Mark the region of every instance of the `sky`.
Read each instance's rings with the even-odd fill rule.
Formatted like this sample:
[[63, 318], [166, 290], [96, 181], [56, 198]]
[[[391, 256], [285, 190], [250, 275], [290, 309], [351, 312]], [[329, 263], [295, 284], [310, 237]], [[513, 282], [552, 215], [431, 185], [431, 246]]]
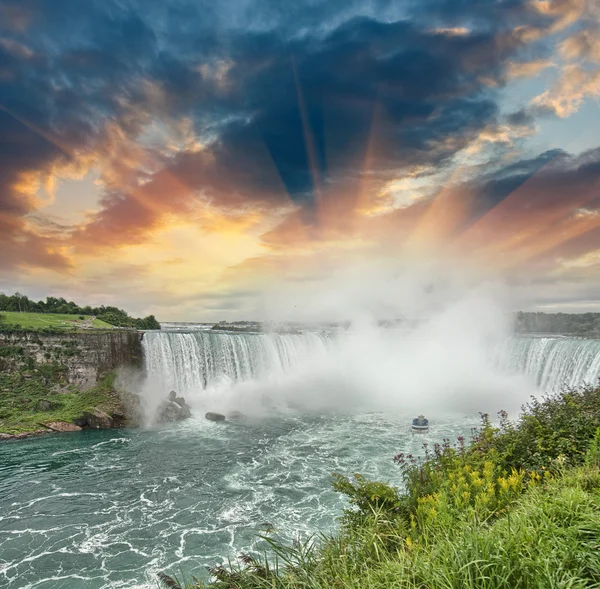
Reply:
[[302, 315], [314, 292], [326, 293], [337, 284], [359, 284], [366, 297], [387, 287], [383, 275], [407, 282], [427, 266], [434, 275], [452, 269], [509, 287], [514, 305], [527, 310], [576, 312], [600, 310], [600, 2], [596, 0], [298, 0], [292, 3], [269, 0], [0, 0], [0, 292], [21, 292], [35, 299], [61, 295], [82, 304], [114, 304], [136, 315], [154, 314], [162, 321], [232, 321], [268, 316], [275, 301], [289, 300], [287, 312]]

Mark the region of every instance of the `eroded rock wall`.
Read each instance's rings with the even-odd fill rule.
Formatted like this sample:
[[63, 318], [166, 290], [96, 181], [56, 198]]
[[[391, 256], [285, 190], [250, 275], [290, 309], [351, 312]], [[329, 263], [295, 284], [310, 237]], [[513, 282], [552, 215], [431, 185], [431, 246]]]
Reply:
[[94, 386], [104, 374], [111, 370], [123, 367], [143, 368], [142, 332], [126, 330], [115, 331], [64, 333], [57, 334], [31, 333], [0, 333], [0, 371], [22, 371], [27, 369], [27, 365], [53, 364], [64, 368], [63, 374], [67, 384], [77, 385], [81, 390], [86, 390]]

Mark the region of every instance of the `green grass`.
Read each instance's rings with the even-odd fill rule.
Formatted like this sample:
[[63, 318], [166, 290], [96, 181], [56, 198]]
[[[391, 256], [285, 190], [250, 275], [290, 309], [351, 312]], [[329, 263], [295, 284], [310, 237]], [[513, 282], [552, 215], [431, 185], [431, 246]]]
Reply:
[[[93, 388], [85, 392], [81, 392], [74, 387], [69, 387], [63, 393], [52, 392], [52, 384], [60, 383], [61, 366], [57, 365], [42, 365], [43, 371], [38, 367], [30, 372], [12, 373], [0, 373], [0, 433], [17, 434], [39, 430], [44, 422], [61, 421], [73, 423], [85, 412], [98, 407], [109, 413], [120, 405], [113, 388], [114, 374], [109, 374]], [[40, 410], [40, 404], [43, 400], [51, 404], [50, 410]]]
[[[81, 328], [86, 325], [90, 317], [77, 315], [65, 314], [61, 314], [18, 312], [2, 312], [4, 319], [0, 325], [5, 324], [15, 325], [27, 329], [58, 328], [63, 329], [70, 329]], [[113, 329], [113, 326], [105, 322], [95, 318], [91, 324], [92, 328], [109, 329]], [[83, 321], [80, 317], [84, 317]]]

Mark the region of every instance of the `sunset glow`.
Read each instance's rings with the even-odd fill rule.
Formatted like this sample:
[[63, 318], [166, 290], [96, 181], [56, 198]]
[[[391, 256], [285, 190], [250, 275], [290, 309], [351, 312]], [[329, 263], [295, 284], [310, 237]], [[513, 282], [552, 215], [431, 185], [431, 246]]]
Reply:
[[[288, 11], [273, 3], [231, 1], [205, 9], [197, 2], [136, 3], [5, 1], [0, 22], [0, 291], [21, 291], [34, 298], [48, 295], [122, 306], [141, 316], [152, 312], [164, 320], [252, 319], [265, 305], [264, 292], [329, 278], [334, 270], [384, 259], [401, 264], [446, 256], [485, 270], [485, 275], [531, 288], [518, 302], [525, 308], [590, 309], [596, 305], [589, 292], [600, 285], [600, 148], [592, 139], [600, 137], [600, 63], [598, 10], [587, 0], [462, 3], [449, 10], [446, 0], [309, 3]], [[551, 281], [560, 282], [560, 296], [552, 303], [544, 292]]]

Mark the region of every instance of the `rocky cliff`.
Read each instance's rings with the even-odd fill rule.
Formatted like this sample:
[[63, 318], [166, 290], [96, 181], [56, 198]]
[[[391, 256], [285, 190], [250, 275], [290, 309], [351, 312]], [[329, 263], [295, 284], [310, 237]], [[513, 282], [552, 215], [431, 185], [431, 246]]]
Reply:
[[143, 350], [141, 344], [142, 332], [117, 330], [109, 331], [50, 333], [8, 331], [0, 334], [0, 440], [22, 437], [36, 433], [53, 432], [72, 432], [87, 428], [136, 427], [147, 421], [167, 422], [189, 418], [192, 412], [183, 399], [174, 390], [158, 408], [156, 414], [147, 419], [140, 398], [136, 393], [143, 378]]
[[125, 366], [143, 368], [143, 353], [141, 343], [142, 333], [137, 331], [116, 330], [108, 332], [87, 332], [47, 334], [33, 332], [13, 333], [0, 333], [0, 372], [10, 373], [42, 365], [59, 367], [64, 384], [76, 385], [80, 390], [87, 390], [95, 386], [104, 375], [110, 371]]

